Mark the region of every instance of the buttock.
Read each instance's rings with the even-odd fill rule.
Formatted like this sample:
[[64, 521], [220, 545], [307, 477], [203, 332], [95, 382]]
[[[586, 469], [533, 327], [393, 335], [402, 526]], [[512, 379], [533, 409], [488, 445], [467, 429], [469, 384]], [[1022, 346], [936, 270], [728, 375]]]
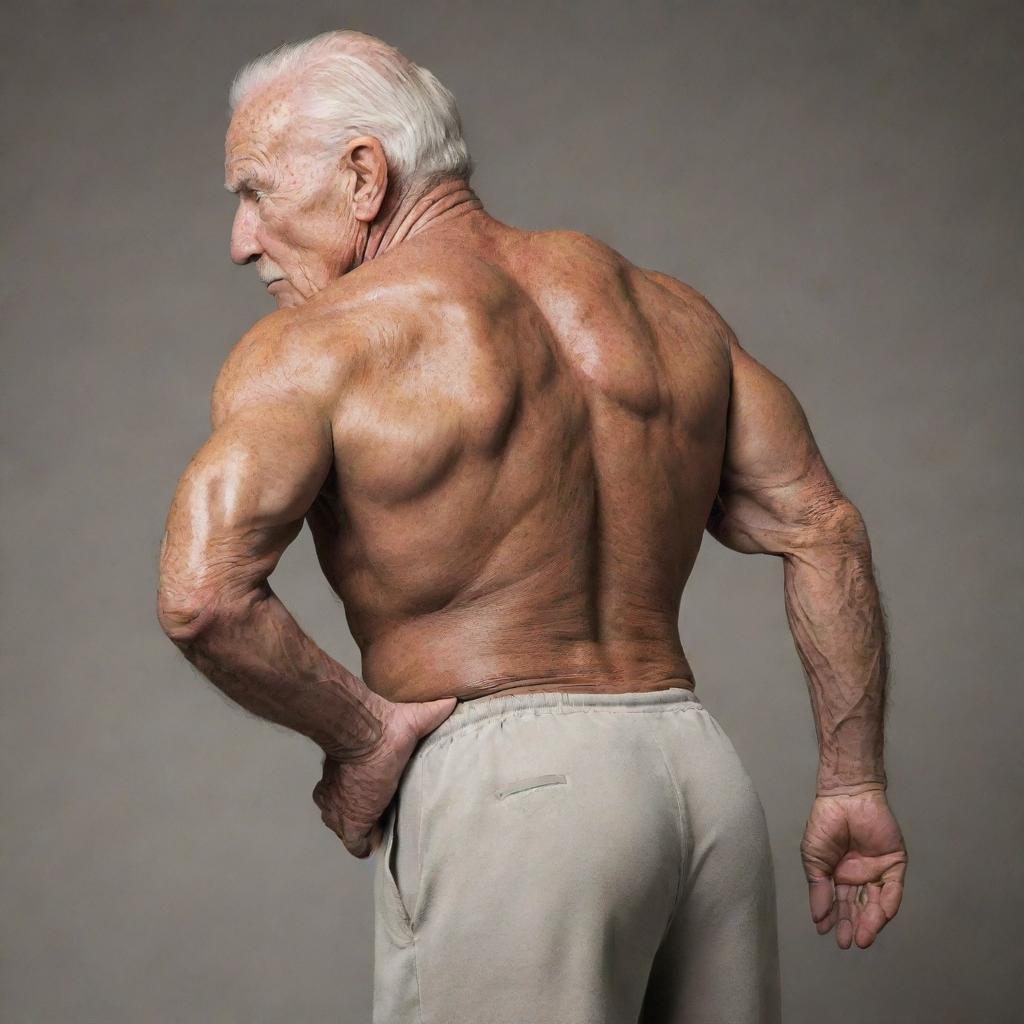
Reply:
[[[375, 1020], [416, 1024], [530, 1020], [532, 1024], [638, 1020], [652, 967], [678, 916], [679, 903], [704, 868], [693, 853], [702, 849], [691, 819], [732, 822], [739, 828], [752, 807], [731, 805], [744, 777], [728, 739], [691, 690], [674, 689], [644, 693], [606, 694], [532, 693], [464, 703], [416, 749], [385, 823], [385, 840], [376, 864]], [[721, 806], [717, 820], [707, 775], [717, 771], [723, 780], [715, 791]]]

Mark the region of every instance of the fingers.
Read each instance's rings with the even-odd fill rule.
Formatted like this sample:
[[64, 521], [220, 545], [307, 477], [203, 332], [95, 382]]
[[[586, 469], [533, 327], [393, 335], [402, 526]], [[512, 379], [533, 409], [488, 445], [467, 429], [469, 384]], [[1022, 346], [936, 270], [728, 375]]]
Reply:
[[379, 824], [375, 824], [371, 830], [369, 837], [369, 841], [370, 853], [376, 852], [381, 846], [383, 842], [383, 831]]
[[354, 856], [360, 859], [368, 857], [380, 847], [383, 839], [383, 832], [378, 822], [352, 836], [346, 830], [343, 816], [331, 807], [328, 800], [324, 783], [322, 779], [313, 789], [313, 800], [320, 809], [322, 823], [339, 837], [347, 850]]
[[[323, 823], [337, 835], [350, 853], [360, 859], [368, 857], [382, 845], [383, 832], [380, 824], [393, 798], [395, 787], [382, 784], [382, 779], [365, 765], [354, 766], [325, 757], [322, 777], [312, 789], [312, 800], [320, 810]], [[449, 712], [456, 702], [454, 698], [433, 702]]]
[[325, 826], [335, 833], [349, 852], [359, 859], [364, 859], [372, 854], [380, 846], [382, 838], [382, 832], [379, 826], [375, 824], [368, 829], [353, 834], [346, 829], [344, 819], [336, 813], [329, 809], [323, 809], [321, 818]]
[[819, 935], [827, 934], [835, 926], [837, 946], [842, 949], [849, 949], [856, 935], [858, 947], [864, 948], [872, 942], [879, 928], [875, 926], [876, 913], [872, 911], [865, 919], [862, 905], [866, 900], [865, 887], [846, 884], [834, 884], [834, 893], [832, 878], [821, 878], [809, 881], [809, 895], [812, 917]]
[[842, 949], [849, 949], [853, 938], [853, 927], [852, 922], [853, 910], [850, 904], [850, 887], [846, 885], [836, 885], [836, 944]]
[[348, 837], [342, 836], [342, 840], [347, 850], [357, 858], [364, 859], [377, 851], [382, 845], [384, 837], [384, 832], [379, 822], [375, 822], [366, 830], [360, 832], [354, 837]]
[[879, 933], [897, 912], [902, 898], [902, 882], [891, 880], [884, 883], [869, 883], [861, 888], [866, 892], [861, 905], [855, 936], [855, 940], [860, 948], [866, 948], [872, 944]]
[[808, 886], [811, 915], [819, 934], [825, 934], [834, 927], [837, 946], [845, 951], [855, 944], [862, 949], [869, 948], [900, 907], [907, 862], [905, 846], [897, 826], [888, 811], [880, 817], [879, 809], [817, 801], [801, 842], [801, 854]]
[[[812, 910], [818, 933], [824, 935], [835, 925], [837, 946], [842, 949], [849, 949], [854, 943], [863, 950], [872, 945], [880, 932], [896, 913], [901, 899], [902, 883], [890, 881], [885, 883], [867, 883], [863, 885], [835, 884], [835, 901], [823, 916], [817, 918]], [[823, 879], [815, 883], [820, 890], [824, 890]], [[815, 898], [812, 892], [812, 907]]]
[[837, 884], [833, 887], [831, 879], [825, 878], [809, 882], [811, 915], [819, 935], [825, 935], [835, 926], [837, 946], [842, 949], [849, 949], [854, 942], [863, 950], [873, 944], [878, 934], [898, 911], [902, 894], [902, 883], [894, 881], [861, 885]]
[[833, 884], [830, 876], [808, 879], [810, 911], [812, 919], [816, 924], [822, 921], [832, 910], [834, 901]]
[[826, 935], [835, 925], [838, 918], [838, 906], [834, 904], [826, 918], [816, 924], [816, 927], [819, 935]]
[[891, 919], [897, 912], [901, 904], [903, 889], [903, 882], [898, 878], [884, 881], [880, 891], [879, 902], [887, 920]]
[[837, 920], [836, 939], [840, 949], [849, 949], [855, 941], [858, 947], [863, 949], [871, 945], [886, 920], [879, 901], [881, 886], [875, 883], [861, 885], [836, 884], [837, 906]]
[[364, 859], [370, 856], [374, 849], [371, 845], [368, 836], [354, 843], [347, 842], [343, 840], [344, 845], [349, 852], [358, 859]]
[[855, 940], [859, 948], [866, 948], [873, 943], [878, 933], [888, 921], [881, 903], [881, 896], [882, 886], [875, 883], [868, 883], [860, 888], [865, 892], [860, 904], [859, 917], [855, 933]]

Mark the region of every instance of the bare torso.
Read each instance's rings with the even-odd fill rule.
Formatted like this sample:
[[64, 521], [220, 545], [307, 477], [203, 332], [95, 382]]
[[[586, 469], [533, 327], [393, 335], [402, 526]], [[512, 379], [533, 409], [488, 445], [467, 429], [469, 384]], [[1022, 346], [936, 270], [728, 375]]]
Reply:
[[335, 467], [307, 517], [323, 571], [340, 599], [363, 657], [362, 676], [369, 687], [392, 701], [544, 690], [632, 691], [695, 686], [677, 631], [679, 606], [720, 481], [731, 380], [728, 344], [680, 282], [634, 266], [603, 244], [575, 232], [523, 232], [476, 213], [425, 232], [342, 278], [301, 310], [298, 321], [310, 324], [326, 355], [344, 362], [333, 415]]

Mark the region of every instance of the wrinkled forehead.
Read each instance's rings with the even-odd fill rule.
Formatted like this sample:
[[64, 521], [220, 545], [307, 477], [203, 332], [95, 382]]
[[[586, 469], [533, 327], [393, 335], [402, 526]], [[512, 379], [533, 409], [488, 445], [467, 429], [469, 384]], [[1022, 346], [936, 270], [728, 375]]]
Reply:
[[294, 85], [286, 83], [271, 83], [243, 101], [234, 112], [225, 139], [225, 164], [226, 184], [231, 185], [239, 166], [254, 159], [262, 163], [280, 159], [289, 153], [302, 149], [303, 133], [299, 131], [299, 120], [297, 116], [298, 101]]

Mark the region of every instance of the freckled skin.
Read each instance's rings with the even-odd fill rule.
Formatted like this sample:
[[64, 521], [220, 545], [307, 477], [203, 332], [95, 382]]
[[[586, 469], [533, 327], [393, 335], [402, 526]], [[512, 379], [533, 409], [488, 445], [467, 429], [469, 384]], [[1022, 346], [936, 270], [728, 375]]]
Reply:
[[[833, 481], [792, 392], [746, 352], [707, 300], [675, 278], [638, 267], [602, 242], [572, 231], [523, 231], [492, 218], [465, 181], [448, 180], [422, 192], [394, 188], [379, 141], [361, 136], [331, 161], [295, 123], [291, 85], [258, 93], [236, 112], [226, 139], [226, 184], [240, 194], [230, 249], [236, 263], [254, 262], [280, 309], [257, 323], [231, 352], [214, 387], [211, 439], [194, 458], [175, 493], [161, 555], [160, 621], [188, 659], [243, 707], [313, 738], [326, 752], [323, 778], [313, 793], [326, 822], [358, 857], [379, 843], [378, 823], [416, 742], [449, 715], [456, 701], [539, 690], [634, 691], [696, 685], [677, 631], [680, 599], [706, 530], [733, 550], [781, 557], [790, 626], [807, 675], [820, 752], [817, 793], [801, 848], [817, 930], [836, 928], [839, 947], [866, 946], [898, 909], [907, 859], [903, 839], [884, 799], [883, 726], [887, 666], [885, 630], [864, 522]], [[339, 598], [363, 659], [361, 680], [328, 656], [297, 626], [266, 581], [305, 521], [309, 525], [324, 574]]]

